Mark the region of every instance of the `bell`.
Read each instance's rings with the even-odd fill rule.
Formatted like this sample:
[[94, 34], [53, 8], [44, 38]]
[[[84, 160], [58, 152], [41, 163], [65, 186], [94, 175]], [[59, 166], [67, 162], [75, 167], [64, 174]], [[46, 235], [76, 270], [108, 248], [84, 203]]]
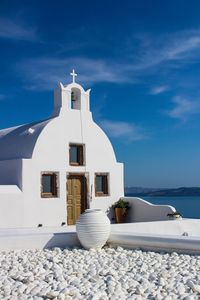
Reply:
[[75, 101], [75, 97], [74, 92], [71, 92], [71, 100], [74, 101]]

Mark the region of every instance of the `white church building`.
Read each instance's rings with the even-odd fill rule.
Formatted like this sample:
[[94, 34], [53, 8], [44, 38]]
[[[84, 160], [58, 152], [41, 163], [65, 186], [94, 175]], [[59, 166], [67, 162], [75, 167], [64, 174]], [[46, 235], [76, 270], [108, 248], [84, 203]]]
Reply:
[[90, 110], [90, 90], [85, 91], [82, 86], [75, 82], [75, 71], [71, 73], [74, 81], [67, 85], [60, 84], [55, 91], [54, 102], [54, 110], [52, 116], [45, 120], [0, 130], [0, 250], [21, 249], [39, 249], [55, 247], [80, 246], [74, 225], [79, 217], [87, 208], [102, 209], [112, 219], [113, 213], [112, 204], [121, 198], [129, 202], [130, 209], [125, 224], [112, 224], [108, 244], [113, 245], [119, 245], [130, 248], [159, 249], [177, 249], [186, 251], [200, 251], [199, 236], [199, 220], [186, 219], [174, 221], [169, 219], [168, 214], [173, 215], [176, 211], [174, 207], [167, 205], [155, 205], [140, 198], [134, 197], [124, 197], [123, 164], [117, 162], [113, 148], [107, 136], [93, 120]]
[[90, 90], [85, 91], [82, 86], [75, 82], [76, 72], [72, 71], [73, 82], [67, 85], [60, 84], [55, 91], [54, 100], [54, 110], [51, 117], [41, 121], [0, 130], [0, 228], [51, 226], [71, 225], [76, 223], [77, 218], [87, 208], [99, 208], [107, 211], [113, 202], [124, 196], [123, 173], [123, 164], [117, 162], [113, 148], [107, 136], [93, 120], [90, 110]]

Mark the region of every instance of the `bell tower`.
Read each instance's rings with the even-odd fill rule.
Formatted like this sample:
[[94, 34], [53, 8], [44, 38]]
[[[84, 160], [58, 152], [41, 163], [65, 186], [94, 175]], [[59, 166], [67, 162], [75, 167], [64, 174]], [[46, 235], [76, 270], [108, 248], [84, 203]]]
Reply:
[[75, 82], [75, 79], [77, 75], [73, 69], [70, 74], [72, 77], [72, 83], [68, 84], [69, 85], [64, 85], [60, 83], [58, 88], [55, 90], [54, 95], [54, 108], [53, 117], [58, 116], [62, 113], [73, 110], [90, 111], [90, 91], [92, 90], [88, 89], [86, 92], [81, 85]]

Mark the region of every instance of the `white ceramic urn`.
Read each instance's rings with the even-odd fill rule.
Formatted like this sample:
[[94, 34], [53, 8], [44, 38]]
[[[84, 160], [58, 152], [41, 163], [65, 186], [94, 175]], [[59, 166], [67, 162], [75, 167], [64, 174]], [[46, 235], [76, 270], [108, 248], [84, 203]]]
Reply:
[[109, 219], [103, 211], [99, 209], [87, 209], [83, 214], [82, 213], [76, 223], [76, 231], [80, 242], [82, 246], [86, 249], [99, 249], [103, 247], [108, 239], [110, 234], [110, 221]]

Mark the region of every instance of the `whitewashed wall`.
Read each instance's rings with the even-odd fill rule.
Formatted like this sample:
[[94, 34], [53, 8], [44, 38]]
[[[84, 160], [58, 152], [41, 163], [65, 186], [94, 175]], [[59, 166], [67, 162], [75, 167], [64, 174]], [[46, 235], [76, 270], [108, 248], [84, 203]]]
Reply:
[[[64, 114], [50, 122], [45, 128], [39, 137], [33, 155], [32, 160], [23, 160], [23, 191], [26, 196], [25, 211], [26, 220], [25, 221], [26, 226], [36, 226], [40, 223], [46, 226], [60, 226], [62, 222], [67, 222], [66, 208], [67, 195], [66, 186], [67, 174], [72, 173], [86, 173], [88, 178], [88, 195], [91, 208], [100, 208], [106, 211], [111, 204], [119, 199], [124, 194], [123, 179], [123, 165], [116, 162], [115, 156], [111, 145], [108, 139], [101, 129], [93, 122], [90, 112], [82, 112], [82, 118], [80, 118], [80, 111], [74, 110]], [[59, 198], [40, 198], [40, 177], [41, 171], [52, 171], [59, 172]], [[86, 161], [86, 166], [69, 166], [69, 143], [85, 143]], [[110, 195], [105, 197], [95, 197], [95, 191], [94, 174], [97, 172], [109, 173], [109, 189]], [[81, 121], [83, 126], [83, 141], [80, 132]], [[92, 196], [90, 193], [92, 189]]]
[[0, 227], [3, 228], [21, 227], [24, 222], [24, 203], [23, 194], [21, 190], [15, 185], [0, 185]]
[[130, 208], [128, 212], [127, 218], [127, 222], [144, 222], [164, 220], [169, 220], [169, 218], [167, 215], [168, 213], [172, 213], [176, 211], [177, 210], [173, 207], [169, 205], [155, 205], [151, 203], [140, 198], [134, 197], [123, 197], [124, 200], [129, 202]]

